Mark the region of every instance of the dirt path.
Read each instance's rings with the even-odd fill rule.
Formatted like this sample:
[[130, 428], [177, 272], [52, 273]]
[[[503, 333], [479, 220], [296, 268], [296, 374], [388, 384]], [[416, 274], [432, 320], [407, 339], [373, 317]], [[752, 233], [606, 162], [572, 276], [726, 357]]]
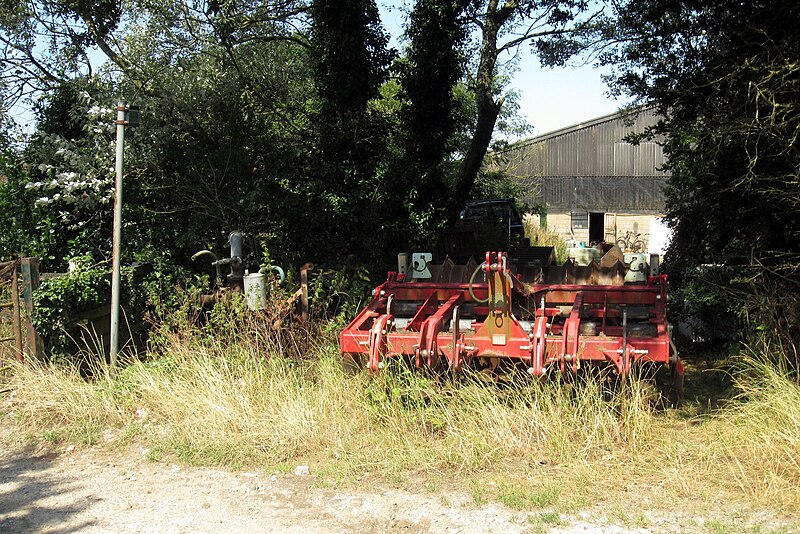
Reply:
[[145, 533], [326, 532], [521, 532], [529, 527], [525, 514], [514, 513], [499, 505], [487, 505], [480, 508], [465, 506], [465, 499], [444, 506], [440, 496], [417, 495], [395, 490], [383, 490], [373, 493], [316, 488], [314, 476], [273, 475], [250, 472], [232, 473], [217, 469], [195, 468], [149, 462], [132, 454], [109, 453], [95, 450], [39, 454], [29, 449], [0, 455], [0, 532], [90, 532]]
[[30, 448], [0, 452], [0, 532], [178, 533], [325, 532], [359, 533], [376, 532], [399, 533], [428, 532], [476, 533], [563, 532], [713, 532], [719, 530], [699, 519], [668, 513], [655, 514], [647, 512], [647, 524], [620, 524], [601, 515], [585, 511], [574, 517], [556, 516], [556, 522], [549, 522], [544, 512], [516, 512], [498, 503], [489, 503], [476, 508], [467, 492], [412, 493], [389, 488], [372, 491], [321, 488], [313, 474], [306, 476], [252, 472], [234, 473], [219, 469], [186, 467], [146, 461], [142, 453], [92, 449], [45, 452]]

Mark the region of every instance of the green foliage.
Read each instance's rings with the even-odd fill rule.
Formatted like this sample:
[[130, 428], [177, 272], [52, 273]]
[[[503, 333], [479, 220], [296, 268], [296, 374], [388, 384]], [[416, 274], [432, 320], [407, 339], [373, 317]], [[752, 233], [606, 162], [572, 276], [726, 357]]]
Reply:
[[[99, 334], [92, 331], [92, 319], [85, 319], [87, 315], [98, 316], [95, 310], [109, 306], [111, 290], [111, 275], [108, 270], [93, 264], [90, 255], [71, 259], [76, 269], [68, 274], [43, 280], [33, 294], [34, 308], [32, 323], [43, 340], [47, 354], [54, 361], [85, 363], [79, 353], [88, 351], [91, 358], [104, 355], [102, 341]], [[208, 284], [207, 277], [192, 278], [187, 273], [162, 258], [151, 264], [122, 267], [120, 299], [122, 308], [120, 318], [122, 331], [137, 330], [143, 323], [157, 326], [153, 333], [152, 346], [157, 347], [167, 333], [191, 326], [198, 313], [198, 295]], [[107, 312], [100, 312], [99, 317], [107, 317]], [[145, 341], [137, 338], [136, 342]]]
[[23, 167], [18, 162], [18, 156], [12, 148], [4, 147], [0, 153], [0, 259], [10, 259], [21, 254], [35, 254], [37, 248], [34, 243], [50, 237], [49, 233], [32, 232], [34, 225], [31, 207], [33, 203], [32, 195], [24, 188], [27, 181]]
[[567, 260], [567, 249], [565, 240], [559, 234], [544, 227], [537, 223], [533, 223], [534, 219], [529, 218], [524, 221], [525, 230], [525, 234], [530, 240], [531, 246], [550, 246], [554, 247], [556, 256], [556, 264], [561, 265]]
[[113, 196], [113, 111], [98, 104], [105, 98], [107, 88], [97, 80], [79, 79], [63, 85], [39, 102], [39, 128], [22, 153], [25, 183], [23, 195], [19, 190], [15, 191], [12, 209], [19, 215], [14, 222], [16, 230], [32, 237], [31, 243], [22, 244], [25, 253], [34, 253], [42, 259], [42, 267], [46, 270], [64, 270], [68, 257], [90, 254], [98, 261], [110, 257], [111, 211], [103, 208], [110, 206]]
[[464, 72], [464, 59], [461, 47], [465, 40], [467, 29], [462, 16], [466, 3], [450, 0], [419, 0], [411, 13], [409, 23], [405, 33], [409, 43], [406, 61], [398, 64], [403, 95], [406, 103], [401, 112], [405, 158], [404, 162], [412, 173], [418, 173], [415, 181], [424, 201], [431, 201], [429, 195], [441, 194], [446, 185], [443, 166], [453, 149], [452, 141], [458, 125], [456, 121], [458, 104], [454, 91]]
[[[796, 139], [800, 118], [797, 95], [800, 90], [800, 45], [792, 36], [792, 26], [800, 17], [800, 8], [795, 2], [773, 1], [760, 3], [698, 2], [651, 0], [644, 2], [629, 2], [620, 6], [617, 38], [623, 43], [604, 59], [617, 67], [613, 89], [652, 103], [664, 118], [659, 125], [644, 135], [662, 135], [670, 178], [667, 193], [667, 220], [675, 231], [668, 256], [670, 276], [676, 288], [685, 288], [678, 296], [716, 305], [716, 312], [734, 311], [754, 327], [772, 329], [795, 345], [800, 338], [797, 266], [800, 262], [800, 227], [797, 215], [800, 192], [797, 181], [800, 149]], [[730, 266], [731, 271], [713, 283], [708, 283], [702, 264]], [[782, 309], [784, 319], [773, 313]]]
[[110, 294], [110, 277], [106, 269], [88, 268], [84, 266], [67, 276], [44, 280], [33, 294], [34, 311], [31, 320], [37, 332], [43, 339], [47, 352], [52, 359], [57, 360], [70, 356], [75, 352], [74, 342], [71, 337], [75, 332], [75, 325], [82, 313], [97, 308], [107, 302]]
[[446, 408], [438, 394], [439, 383], [417, 372], [402, 363], [391, 362], [376, 379], [367, 384], [363, 392], [363, 402], [371, 416], [377, 421], [386, 424], [396, 419], [407, 421], [429, 433], [435, 433], [441, 430], [446, 417]]
[[[3, 63], [4, 89], [43, 95], [36, 105], [37, 131], [22, 153], [11, 152], [6, 165], [9, 180], [0, 186], [0, 245], [12, 255], [20, 252], [41, 256], [43, 270], [63, 270], [67, 257], [89, 254], [99, 263], [110, 254], [113, 151], [113, 102], [122, 98], [142, 108], [142, 126], [126, 129], [122, 263], [168, 259], [176, 267], [205, 272], [207, 265], [191, 262], [192, 254], [203, 247], [226, 256], [226, 236], [235, 228], [268, 247], [275, 262], [285, 267], [311, 260], [321, 267], [340, 266], [351, 253], [373, 273], [384, 271], [399, 250], [430, 243], [453, 215], [453, 180], [478, 112], [474, 89], [468, 26], [486, 2], [419, 0], [409, 18], [406, 55], [395, 63], [374, 0], [352, 2], [235, 0], [200, 4], [133, 2], [121, 26], [118, 12], [106, 1], [48, 3], [32, 23], [52, 47], [28, 47], [23, 25], [31, 5], [3, 13], [0, 32], [9, 39]], [[343, 295], [367, 293], [337, 281], [317, 295], [321, 308], [335, 312], [355, 306]], [[94, 42], [109, 59], [106, 67], [91, 70], [82, 54]], [[155, 309], [168, 309], [176, 280], [158, 282], [164, 297], [150, 299]], [[533, 4], [525, 3], [514, 9], [514, 25], [529, 18]], [[492, 90], [502, 91], [507, 80], [498, 74]], [[167, 269], [158, 266], [155, 276], [166, 276]], [[252, 261], [260, 251], [252, 246]]]
[[498, 500], [510, 508], [520, 511], [535, 508], [540, 508], [557, 503], [561, 493], [560, 487], [550, 485], [534, 490], [518, 484], [505, 484], [500, 487], [498, 496]]
[[446, 226], [453, 214], [451, 208], [452, 181], [455, 168], [454, 155], [464, 150], [464, 134], [473, 118], [470, 108], [472, 96], [459, 83], [464, 75], [465, 59], [463, 46], [466, 40], [467, 28], [463, 15], [466, 3], [452, 0], [419, 0], [412, 10], [405, 33], [408, 43], [405, 57], [394, 66], [399, 82], [399, 89], [394, 95], [397, 100], [397, 121], [391, 140], [391, 151], [387, 159], [381, 203], [382, 236], [388, 245], [383, 262], [398, 251], [433, 242], [439, 231]]
[[380, 86], [387, 78], [387, 68], [393, 56], [393, 52], [387, 50], [388, 36], [380, 25], [377, 6], [374, 0], [356, 0], [346, 3], [330, 0], [313, 0], [310, 11], [312, 19], [310, 53], [321, 104], [320, 118], [325, 121], [360, 119], [364, 115], [368, 102], [378, 96]]
[[88, 51], [99, 43], [106, 44], [105, 39], [118, 27], [122, 5], [115, 0], [57, 0], [50, 2], [4, 2], [0, 16], [0, 38], [4, 44], [0, 57], [0, 91], [4, 106], [10, 108], [19, 101], [23, 101], [38, 91], [47, 92], [55, 89], [72, 78], [81, 77], [87, 72], [93, 72]]
[[317, 254], [331, 263], [341, 263], [348, 254], [355, 254], [368, 263], [382, 252], [381, 244], [365, 224], [365, 217], [380, 225], [381, 215], [376, 202], [381, 186], [378, 169], [385, 155], [388, 124], [379, 107], [369, 104], [380, 96], [380, 88], [388, 76], [388, 67], [394, 55], [394, 50], [387, 50], [388, 37], [381, 26], [375, 0], [364, 0], [346, 3], [318, 0], [312, 3], [311, 45], [309, 55], [318, 98], [318, 112], [313, 114], [313, 132], [317, 153], [310, 171], [314, 181], [309, 191], [309, 213], [315, 213], [314, 220], [308, 222], [320, 238], [313, 244]]
[[[151, 253], [144, 256], [150, 259], [149, 264], [152, 270], [132, 284], [123, 284], [123, 291], [124, 302], [132, 301], [128, 304], [151, 327], [148, 338], [149, 347], [156, 352], [168, 342], [169, 336], [175, 332], [186, 331], [192, 328], [200, 314], [199, 298], [201, 294], [207, 292], [210, 285], [208, 276], [193, 274], [188, 270], [177, 265], [168, 254]], [[134, 291], [127, 290], [135, 287]]]
[[252, 312], [248, 309], [246, 300], [241, 293], [231, 293], [226, 299], [216, 302], [207, 315], [205, 323], [203, 326], [204, 330], [209, 336], [226, 343], [230, 343], [235, 342], [236, 330], [244, 324], [248, 317]]
[[[486, 166], [479, 174], [474, 185], [470, 196], [470, 200], [496, 199], [500, 198], [521, 199], [524, 193], [524, 187], [505, 170], [488, 168]], [[527, 211], [525, 206], [515, 205], [520, 213]]]
[[598, 42], [597, 25], [592, 20], [603, 21], [602, 10], [592, 13], [586, 0], [554, 0], [545, 2], [531, 1], [505, 2], [487, 1], [468, 2], [467, 18], [476, 22], [479, 37], [473, 74], [470, 80], [475, 99], [475, 118], [469, 145], [455, 175], [450, 209], [457, 211], [468, 198], [483, 164], [499, 118], [507, 126], [515, 127], [502, 113], [507, 99], [512, 109], [515, 101], [514, 93], [503, 94], [508, 79], [498, 61], [506, 52], [517, 51], [523, 44], [529, 44], [536, 48], [544, 65], [562, 64], [571, 57]]
[[356, 314], [360, 312], [369, 300], [374, 284], [367, 271], [363, 268], [358, 269], [350, 267], [338, 270], [318, 270], [312, 271], [309, 282], [309, 297], [312, 304], [312, 312], [315, 317], [331, 319], [328, 329], [335, 331], [345, 326]]

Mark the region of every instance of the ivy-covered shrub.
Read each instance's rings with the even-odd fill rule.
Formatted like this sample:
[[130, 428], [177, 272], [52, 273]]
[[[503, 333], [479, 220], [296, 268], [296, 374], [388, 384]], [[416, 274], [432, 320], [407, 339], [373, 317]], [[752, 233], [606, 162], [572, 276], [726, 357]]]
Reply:
[[111, 279], [107, 270], [94, 268], [79, 268], [66, 276], [44, 280], [33, 294], [34, 309], [31, 319], [36, 330], [43, 340], [46, 353], [53, 361], [68, 359], [75, 354], [76, 350], [74, 338], [76, 323], [82, 313], [98, 308], [108, 302], [110, 295]]
[[[44, 280], [33, 294], [34, 310], [31, 319], [44, 344], [45, 353], [53, 362], [78, 362], [82, 353], [90, 352], [93, 356], [104, 357], [109, 343], [107, 325], [111, 292], [111, 273], [107, 268], [90, 265], [90, 258], [78, 258], [76, 268], [68, 274]], [[173, 286], [176, 278], [174, 266], [165, 272], [154, 269], [152, 264], [121, 267], [120, 305], [120, 343], [127, 343], [129, 332], [134, 338], [138, 347], [143, 349], [149, 327], [159, 322], [160, 317], [172, 314], [166, 309], [172, 309], [171, 304], [177, 301], [173, 294], [177, 293]]]

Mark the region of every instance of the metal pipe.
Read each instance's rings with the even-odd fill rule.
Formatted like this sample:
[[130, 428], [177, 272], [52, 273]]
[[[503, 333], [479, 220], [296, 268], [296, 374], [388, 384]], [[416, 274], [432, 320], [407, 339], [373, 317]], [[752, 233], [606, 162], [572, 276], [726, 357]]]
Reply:
[[242, 256], [243, 244], [243, 234], [238, 231], [234, 231], [229, 234], [230, 254], [230, 258], [239, 258]]
[[120, 277], [120, 251], [122, 216], [122, 188], [125, 122], [126, 102], [120, 99], [116, 108], [117, 113], [116, 128], [116, 165], [114, 215], [112, 263], [111, 323], [110, 328], [110, 367], [116, 367], [119, 337]]
[[623, 306], [622, 337], [622, 357], [623, 371], [625, 376], [627, 376], [629, 369], [629, 357], [627, 347], [627, 337], [628, 333], [627, 324], [627, 308]]
[[282, 284], [285, 279], [285, 273], [283, 269], [279, 266], [266, 266], [259, 269], [259, 273], [266, 275], [271, 272], [275, 272], [278, 277], [278, 285]]
[[191, 256], [192, 261], [196, 261], [199, 257], [207, 255], [212, 258], [212, 266], [214, 266], [216, 275], [215, 282], [215, 286], [220, 289], [223, 285], [223, 282], [221, 269], [221, 265], [217, 259], [216, 255], [212, 252], [206, 249], [202, 249]]
[[228, 262], [230, 265], [231, 271], [228, 277], [231, 287], [238, 290], [243, 290], [243, 281], [244, 271], [242, 259], [243, 249], [243, 233], [238, 231], [234, 231], [229, 234], [230, 258]]
[[200, 257], [204, 255], [209, 255], [212, 257], [212, 261], [217, 261], [217, 258], [215, 254], [208, 250], [204, 249], [197, 252], [191, 256], [192, 261], [195, 261]]

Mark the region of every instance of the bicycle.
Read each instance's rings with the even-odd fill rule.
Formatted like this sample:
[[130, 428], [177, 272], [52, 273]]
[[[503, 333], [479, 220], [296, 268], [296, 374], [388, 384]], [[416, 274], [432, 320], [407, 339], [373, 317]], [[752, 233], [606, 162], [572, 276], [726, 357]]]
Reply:
[[627, 231], [625, 237], [617, 239], [616, 243], [623, 252], [642, 253], [646, 251], [646, 234], [644, 240], [641, 233], [635, 233]]

